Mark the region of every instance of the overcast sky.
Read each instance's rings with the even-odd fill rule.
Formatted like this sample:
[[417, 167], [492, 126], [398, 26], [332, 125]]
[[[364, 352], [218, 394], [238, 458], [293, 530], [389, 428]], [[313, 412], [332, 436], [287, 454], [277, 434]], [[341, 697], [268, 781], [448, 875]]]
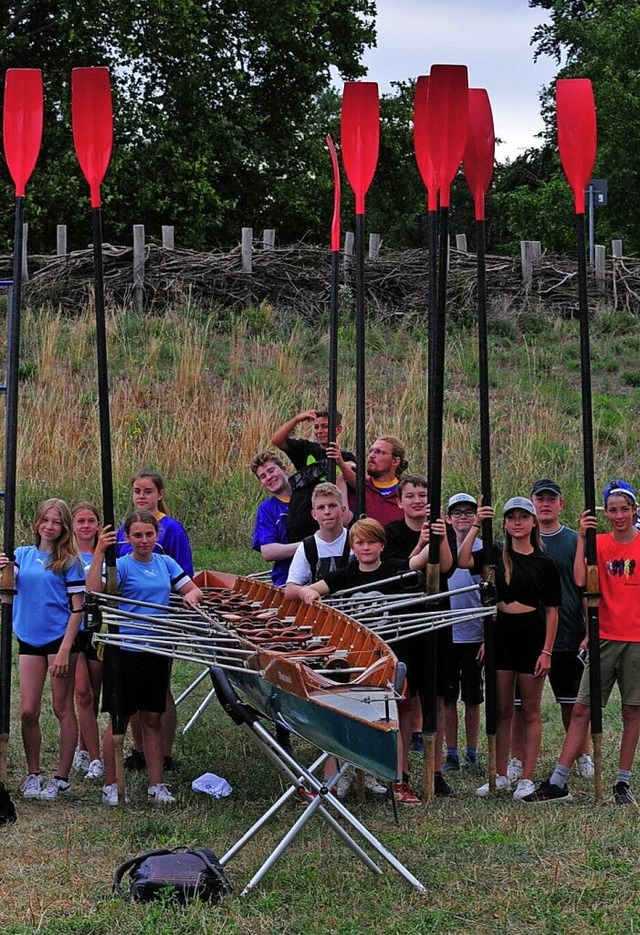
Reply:
[[528, 8], [528, 0], [377, 0], [377, 48], [367, 51], [363, 60], [369, 71], [367, 79], [378, 82], [381, 93], [391, 91], [390, 81], [407, 80], [429, 72], [432, 64], [464, 64], [469, 68], [469, 86], [486, 88], [491, 101], [496, 135], [505, 141], [495, 150], [498, 161], [516, 157], [525, 149], [538, 144], [534, 135], [542, 129], [538, 96], [541, 87], [552, 80], [559, 67], [548, 57], [534, 62], [530, 40], [536, 26], [546, 18], [546, 10]]

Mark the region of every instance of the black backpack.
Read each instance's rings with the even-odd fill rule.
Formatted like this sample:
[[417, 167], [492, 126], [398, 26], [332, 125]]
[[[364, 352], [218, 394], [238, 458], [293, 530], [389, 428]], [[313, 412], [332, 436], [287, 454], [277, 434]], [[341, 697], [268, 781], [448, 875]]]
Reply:
[[302, 540], [303, 547], [307, 561], [311, 569], [313, 583], [325, 578], [332, 570], [344, 567], [349, 564], [350, 556], [350, 551], [349, 536], [345, 536], [345, 542], [342, 554], [338, 556], [332, 556], [319, 558], [317, 544], [315, 535], [310, 535]]
[[[144, 902], [163, 897], [184, 904], [192, 898], [215, 903], [224, 895], [232, 892], [232, 886], [215, 854], [209, 850], [201, 849], [176, 848], [172, 850], [162, 849], [147, 852], [127, 861], [117, 868], [112, 889], [118, 895]], [[123, 885], [123, 876], [129, 872], [129, 885], [127, 890]]]

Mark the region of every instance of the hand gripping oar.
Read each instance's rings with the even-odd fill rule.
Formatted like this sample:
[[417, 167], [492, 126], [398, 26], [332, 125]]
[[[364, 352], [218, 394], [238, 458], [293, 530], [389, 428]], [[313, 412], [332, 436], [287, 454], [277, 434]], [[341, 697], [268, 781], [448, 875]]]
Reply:
[[[439, 247], [436, 308], [429, 327], [428, 421], [428, 462], [429, 496], [432, 520], [441, 515], [442, 461], [447, 270], [448, 256], [448, 215], [450, 199], [450, 187], [462, 159], [467, 134], [468, 86], [466, 66], [450, 65], [433, 65], [429, 77], [426, 114], [426, 135], [429, 156], [433, 170], [433, 185], [439, 194]], [[434, 633], [427, 638], [427, 664], [428, 680], [423, 701], [425, 744], [424, 769], [424, 801], [429, 802], [433, 796], [436, 730], [437, 726], [437, 638]], [[437, 593], [439, 589], [440, 565], [440, 542], [438, 537], [431, 536], [427, 572], [427, 593]]]
[[356, 458], [357, 465], [356, 486], [356, 518], [365, 512], [365, 479], [366, 471], [365, 438], [366, 419], [365, 408], [365, 354], [364, 237], [365, 196], [373, 179], [378, 159], [379, 141], [379, 103], [377, 82], [346, 82], [344, 87], [341, 116], [341, 149], [343, 164], [349, 183], [355, 194], [356, 229], [355, 233], [356, 259]]
[[1, 600], [0, 645], [0, 824], [15, 820], [15, 809], [6, 788], [8, 744], [10, 727], [11, 664], [14, 580], [14, 563], [17, 459], [18, 387], [20, 344], [20, 311], [21, 307], [25, 188], [35, 166], [41, 146], [43, 118], [43, 88], [41, 71], [37, 69], [10, 69], [6, 72], [3, 111], [3, 140], [6, 162], [15, 185], [15, 212], [13, 266], [13, 281], [8, 312], [5, 433], [4, 513], [3, 550], [10, 560], [3, 570], [0, 590]]
[[[479, 388], [481, 492], [483, 505], [492, 505], [488, 360], [486, 288], [485, 197], [491, 181], [494, 165], [495, 139], [491, 106], [487, 92], [483, 89], [469, 89], [468, 135], [463, 157], [464, 174], [474, 201], [476, 226]], [[484, 629], [486, 698], [485, 703], [485, 715], [488, 746], [488, 771], [490, 792], [495, 793], [497, 706], [495, 655], [495, 615], [485, 617]], [[492, 519], [483, 520], [482, 528], [483, 546], [482, 550], [483, 580], [491, 585], [495, 584]]]
[[[336, 150], [331, 135], [326, 135], [326, 143], [331, 157], [334, 183], [334, 204], [331, 229], [331, 275], [329, 341], [329, 387], [328, 410], [328, 441], [336, 441], [337, 420], [338, 344], [339, 314], [339, 272], [340, 250], [340, 217], [341, 195], [340, 172]], [[335, 483], [336, 477], [336, 462], [329, 458], [327, 477], [330, 482]]]
[[[574, 194], [576, 218], [581, 367], [583, 442], [583, 459], [585, 508], [595, 516], [595, 495], [592, 404], [585, 229], [585, 192], [594, 167], [597, 145], [597, 125], [592, 85], [589, 79], [558, 79], [556, 86], [558, 145], [563, 169]], [[594, 783], [596, 800], [602, 796], [602, 719], [598, 597], [599, 593], [595, 529], [589, 529], [586, 536], [585, 548], [587, 569], [586, 582], [587, 614], [589, 644], [590, 708], [595, 770]]]
[[[113, 496], [108, 371], [102, 251], [101, 185], [110, 161], [113, 137], [113, 114], [109, 73], [107, 67], [73, 68], [71, 82], [72, 104], [72, 122], [74, 145], [79, 164], [89, 185], [92, 214], [98, 391], [103, 512], [105, 524], [115, 528]], [[119, 649], [107, 647], [113, 669], [112, 729], [116, 756], [116, 776], [120, 802], [125, 803], [125, 782], [123, 760], [123, 747], [126, 725], [122, 713], [122, 690], [119, 661]], [[106, 577], [106, 592], [113, 594], [117, 593], [116, 557], [115, 546], [110, 546], [105, 553]]]

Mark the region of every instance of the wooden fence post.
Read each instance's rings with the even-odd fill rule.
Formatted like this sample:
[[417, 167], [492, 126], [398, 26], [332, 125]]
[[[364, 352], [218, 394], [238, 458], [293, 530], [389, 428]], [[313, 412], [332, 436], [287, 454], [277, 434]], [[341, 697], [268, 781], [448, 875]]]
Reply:
[[354, 233], [348, 230], [345, 234], [343, 252], [343, 269], [345, 278], [347, 278], [353, 263], [354, 241], [355, 240]]
[[133, 226], [133, 288], [134, 308], [138, 311], [142, 311], [144, 307], [144, 289], [145, 267], [145, 229], [143, 224], [137, 224]]
[[68, 251], [67, 248], [67, 226], [64, 224], [58, 224], [56, 228], [56, 250], [57, 256], [67, 256]]
[[594, 245], [594, 259], [596, 286], [599, 292], [604, 293], [606, 286], [606, 250], [604, 245]]
[[174, 249], [174, 233], [175, 231], [174, 226], [168, 225], [162, 225], [162, 245], [164, 249]]
[[369, 237], [369, 260], [375, 260], [378, 258], [381, 242], [381, 235], [377, 233], [371, 233]]
[[521, 251], [521, 257], [522, 279], [527, 287], [531, 284], [533, 277], [534, 256], [533, 247], [533, 243], [530, 241], [521, 241], [520, 245]]
[[275, 246], [275, 229], [263, 229], [263, 251], [273, 250]]
[[618, 308], [618, 291], [617, 286], [618, 272], [618, 268], [622, 261], [623, 255], [623, 251], [622, 240], [616, 239], [612, 241], [612, 285], [614, 308]]
[[468, 252], [467, 241], [467, 237], [465, 233], [456, 234], [456, 249], [461, 252], [466, 253]]
[[248, 227], [243, 227], [242, 230], [241, 253], [242, 259], [242, 268], [244, 272], [251, 274], [252, 270], [253, 231], [253, 229]]

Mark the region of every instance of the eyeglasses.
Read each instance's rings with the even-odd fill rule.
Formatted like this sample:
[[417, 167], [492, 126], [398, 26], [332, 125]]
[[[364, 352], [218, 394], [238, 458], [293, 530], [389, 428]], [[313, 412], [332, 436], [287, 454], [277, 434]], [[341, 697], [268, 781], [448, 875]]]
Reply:
[[472, 517], [476, 515], [476, 511], [471, 509], [465, 510], [459, 510], [451, 511], [450, 516], [455, 517]]
[[391, 451], [386, 451], [382, 449], [376, 448], [372, 448], [369, 450], [369, 454], [378, 456], [393, 456]]

